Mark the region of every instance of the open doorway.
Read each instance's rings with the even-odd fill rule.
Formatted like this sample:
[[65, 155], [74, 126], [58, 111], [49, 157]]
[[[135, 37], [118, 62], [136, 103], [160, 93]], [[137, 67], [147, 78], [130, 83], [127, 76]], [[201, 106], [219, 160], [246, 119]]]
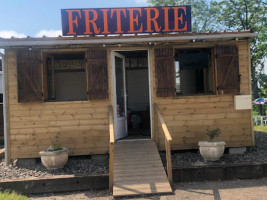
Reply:
[[148, 54], [147, 50], [140, 50], [138, 51], [119, 51], [113, 52], [113, 63], [114, 85], [114, 103], [115, 135], [115, 140], [124, 139], [151, 139], [150, 114], [150, 107], [149, 84], [149, 77]]

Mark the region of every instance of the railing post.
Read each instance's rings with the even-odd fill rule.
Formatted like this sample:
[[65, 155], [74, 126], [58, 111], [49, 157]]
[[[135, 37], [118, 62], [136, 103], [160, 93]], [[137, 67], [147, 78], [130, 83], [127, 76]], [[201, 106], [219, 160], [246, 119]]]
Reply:
[[109, 148], [109, 190], [112, 191], [113, 187], [114, 175], [113, 170], [114, 172], [114, 143], [110, 143]]
[[154, 141], [155, 141], [158, 148], [159, 148], [159, 139], [158, 124], [158, 118], [157, 109], [157, 105], [155, 102], [154, 107], [154, 132], [153, 130], [154, 134]]
[[166, 156], [167, 168], [168, 178], [171, 185], [173, 184], [172, 173], [172, 165], [171, 156], [170, 141], [168, 141], [165, 137]]
[[166, 157], [167, 171], [168, 177], [170, 184], [173, 184], [172, 173], [172, 169], [171, 152], [170, 143], [172, 140], [172, 138], [166, 125], [162, 117], [160, 112], [159, 111], [157, 104], [155, 104], [155, 112], [161, 124], [165, 138], [165, 143]]

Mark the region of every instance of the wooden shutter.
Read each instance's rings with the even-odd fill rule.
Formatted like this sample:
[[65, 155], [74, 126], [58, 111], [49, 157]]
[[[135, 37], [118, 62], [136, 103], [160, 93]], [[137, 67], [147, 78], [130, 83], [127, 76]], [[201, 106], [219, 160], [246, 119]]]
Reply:
[[240, 78], [239, 73], [238, 54], [238, 50], [236, 46], [222, 46], [216, 48], [217, 58], [217, 75], [218, 91], [223, 94], [239, 94], [240, 92]]
[[109, 98], [108, 89], [108, 82], [107, 61], [107, 54], [106, 50], [88, 50], [87, 53], [87, 62], [86, 66], [87, 80], [87, 91], [88, 99], [91, 100], [98, 100], [107, 99]]
[[17, 62], [18, 84], [18, 102], [38, 102], [43, 101], [42, 88], [42, 79], [41, 58], [41, 51], [38, 49], [34, 49], [30, 50], [26, 49], [19, 49], [17, 52]]
[[174, 49], [172, 48], [158, 48], [160, 49], [155, 49], [155, 55], [154, 53], [155, 59], [155, 67], [156, 87], [156, 96], [159, 97], [174, 97], [175, 95], [175, 78], [174, 57]]

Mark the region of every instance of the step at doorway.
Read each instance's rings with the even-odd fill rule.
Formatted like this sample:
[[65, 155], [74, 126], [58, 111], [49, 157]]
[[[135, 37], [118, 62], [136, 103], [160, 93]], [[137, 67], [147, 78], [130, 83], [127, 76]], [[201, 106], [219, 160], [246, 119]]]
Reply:
[[124, 141], [116, 142], [114, 146], [114, 175], [113, 196], [116, 197], [137, 195], [148, 194], [154, 194], [171, 193], [172, 189], [168, 179], [159, 155], [158, 150], [154, 141], [152, 140], [139, 140], [137, 141]]

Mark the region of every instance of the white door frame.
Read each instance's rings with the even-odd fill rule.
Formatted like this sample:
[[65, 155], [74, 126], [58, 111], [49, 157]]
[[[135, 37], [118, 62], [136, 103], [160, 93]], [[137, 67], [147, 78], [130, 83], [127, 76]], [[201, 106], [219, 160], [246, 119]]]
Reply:
[[[131, 52], [138, 51], [147, 51], [148, 69], [148, 77], [149, 91], [149, 95], [150, 113], [150, 130], [151, 140], [153, 137], [153, 130], [154, 128], [152, 126], [152, 108], [153, 110], [152, 101], [152, 96], [151, 91], [152, 93], [151, 82], [151, 73], [150, 68], [151, 70], [150, 55], [150, 49], [146, 48], [140, 48], [136, 49], [121, 49], [113, 50], [111, 51], [112, 69], [112, 74], [113, 92], [113, 96], [114, 122], [114, 127], [115, 133], [116, 135], [117, 125], [117, 121], [115, 117], [117, 117], [117, 113], [116, 104], [117, 101], [116, 96], [116, 85], [115, 66], [115, 55], [117, 54], [122, 55], [116, 52], [125, 51], [133, 51]], [[136, 139], [139, 140], [141, 139]], [[125, 76], [125, 73], [124, 74]]]
[[[116, 140], [116, 134], [118, 130], [118, 121], [116, 120], [124, 120], [125, 132], [125, 136], [129, 135], [128, 134], [127, 117], [127, 100], [126, 87], [126, 83], [125, 60], [125, 56], [114, 51], [112, 51], [112, 60], [113, 84], [113, 99], [114, 103], [113, 104], [114, 119], [115, 137]], [[125, 119], [121, 119], [117, 117], [117, 105], [116, 84], [116, 74], [115, 57], [118, 57], [122, 59], [123, 61], [123, 81], [124, 99], [124, 105], [125, 111], [124, 109], [125, 115]], [[119, 137], [118, 139], [120, 139]]]

